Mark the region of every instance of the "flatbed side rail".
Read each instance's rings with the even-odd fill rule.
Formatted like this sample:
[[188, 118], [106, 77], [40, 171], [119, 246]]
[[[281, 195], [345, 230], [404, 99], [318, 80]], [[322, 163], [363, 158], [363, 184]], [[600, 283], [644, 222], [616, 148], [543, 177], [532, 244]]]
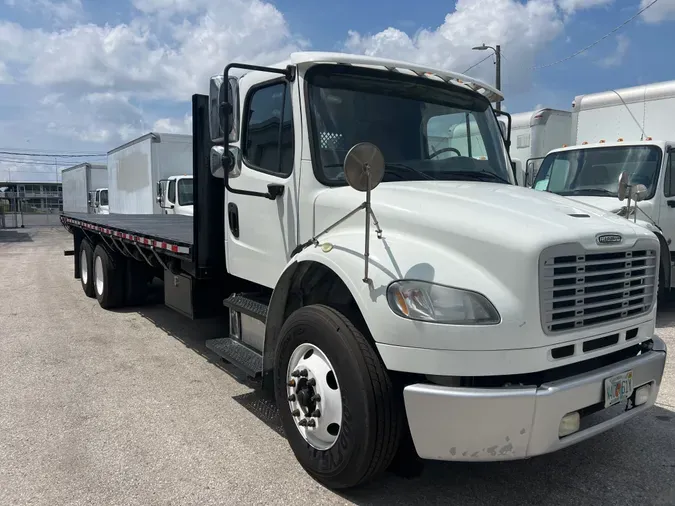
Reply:
[[90, 230], [109, 237], [128, 241], [132, 243], [150, 248], [159, 249], [176, 255], [185, 256], [190, 256], [192, 252], [191, 247], [163, 240], [159, 240], [125, 231], [104, 226], [80, 220], [63, 215], [60, 216], [63, 225], [75, 226], [86, 230]]

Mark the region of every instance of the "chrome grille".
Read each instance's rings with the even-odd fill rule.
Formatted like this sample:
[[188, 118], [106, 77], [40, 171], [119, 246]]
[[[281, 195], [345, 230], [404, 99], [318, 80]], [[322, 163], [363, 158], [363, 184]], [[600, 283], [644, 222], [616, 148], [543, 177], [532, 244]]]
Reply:
[[568, 245], [551, 248], [542, 255], [540, 262], [540, 296], [543, 331], [549, 334], [610, 323], [615, 321], [640, 315], [649, 311], [654, 301], [657, 281], [657, 251], [652, 242], [644, 241], [629, 250], [587, 251], [580, 246]]

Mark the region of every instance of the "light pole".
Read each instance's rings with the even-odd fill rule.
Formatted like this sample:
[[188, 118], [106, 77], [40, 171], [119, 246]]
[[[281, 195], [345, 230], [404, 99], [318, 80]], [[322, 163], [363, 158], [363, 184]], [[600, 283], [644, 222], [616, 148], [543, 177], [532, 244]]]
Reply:
[[[488, 46], [483, 43], [481, 46], [477, 46], [472, 48], [474, 50], [485, 50], [490, 49], [494, 51], [496, 58], [496, 88], [501, 91], [501, 54], [500, 45], [496, 45], [496, 47]], [[501, 111], [501, 101], [496, 103], [496, 110]]]

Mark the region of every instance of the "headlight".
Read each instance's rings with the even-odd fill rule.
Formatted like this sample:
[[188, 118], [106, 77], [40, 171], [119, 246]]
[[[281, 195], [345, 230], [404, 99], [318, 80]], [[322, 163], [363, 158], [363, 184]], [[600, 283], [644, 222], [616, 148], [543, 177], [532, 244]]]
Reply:
[[400, 280], [390, 284], [387, 290], [387, 297], [390, 308], [398, 315], [408, 319], [450, 324], [467, 325], [492, 325], [500, 323], [500, 315], [490, 301], [484, 296], [478, 293], [417, 280]]

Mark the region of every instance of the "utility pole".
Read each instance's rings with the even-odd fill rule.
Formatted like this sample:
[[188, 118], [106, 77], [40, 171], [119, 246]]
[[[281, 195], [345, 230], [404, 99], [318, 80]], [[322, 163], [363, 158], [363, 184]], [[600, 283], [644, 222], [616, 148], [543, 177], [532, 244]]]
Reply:
[[[495, 51], [496, 57], [496, 88], [501, 91], [501, 49], [499, 44], [498, 44]], [[501, 101], [496, 103], [496, 110], [501, 112]]]
[[[481, 51], [491, 49], [495, 54], [496, 59], [495, 63], [496, 67], [496, 73], [495, 86], [497, 90], [501, 91], [501, 49], [500, 45], [496, 45], [496, 47], [488, 46], [483, 43], [481, 46], [477, 46], [472, 48], [474, 50], [479, 50]], [[497, 111], [501, 111], [501, 101], [497, 102], [495, 107]]]

